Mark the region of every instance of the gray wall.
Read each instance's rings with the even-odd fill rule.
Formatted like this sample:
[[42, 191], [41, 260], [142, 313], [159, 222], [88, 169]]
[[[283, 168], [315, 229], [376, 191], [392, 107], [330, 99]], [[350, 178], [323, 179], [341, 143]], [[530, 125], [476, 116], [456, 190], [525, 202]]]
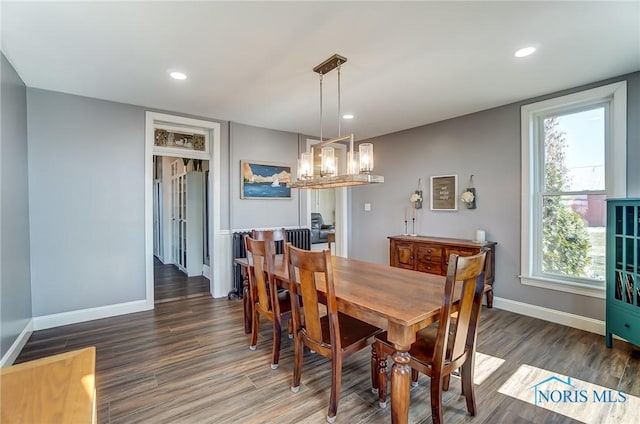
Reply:
[[230, 172], [229, 177], [230, 183], [231, 229], [242, 229], [299, 226], [299, 190], [295, 189], [291, 190], [292, 199], [262, 200], [240, 199], [240, 160], [248, 160], [289, 164], [295, 173], [298, 156], [298, 134], [260, 128], [231, 122], [231, 143]]
[[[144, 258], [144, 115], [147, 108], [28, 88], [26, 106], [23, 83], [3, 60], [3, 119], [2, 136], [2, 243], [2, 334], [14, 338], [27, 318], [143, 299], [145, 295]], [[602, 319], [604, 308], [602, 300], [522, 286], [517, 277], [520, 267], [520, 107], [522, 102], [373, 139], [375, 144], [377, 170], [386, 177], [385, 185], [350, 188], [351, 257], [388, 264], [388, 236], [403, 232], [403, 208], [420, 177], [427, 194], [428, 176], [453, 173], [459, 175], [459, 187], [463, 189], [470, 174], [475, 175], [479, 209], [454, 212], [431, 212], [427, 202], [419, 214], [417, 230], [422, 234], [471, 238], [476, 227], [486, 229], [488, 239], [498, 240], [496, 294], [501, 297]], [[294, 189], [292, 200], [253, 201], [240, 199], [240, 159], [246, 159], [295, 164], [305, 136], [194, 116], [222, 123], [221, 144], [222, 229], [288, 226], [297, 226], [306, 210], [305, 193]], [[640, 170], [633, 166], [640, 158], [638, 115], [640, 111], [640, 73], [628, 76], [629, 195], [640, 195]], [[26, 171], [25, 106], [28, 111], [28, 189]], [[7, 251], [4, 244], [14, 232], [20, 240]], [[29, 258], [31, 263], [32, 316], [29, 310]], [[8, 138], [17, 141], [16, 152], [4, 146]], [[5, 212], [5, 197], [12, 199], [12, 212]], [[372, 212], [363, 212], [364, 202], [372, 203]], [[18, 225], [29, 215], [30, 225]], [[31, 208], [28, 214], [27, 189]], [[29, 257], [29, 230], [32, 253]], [[8, 180], [14, 184], [5, 190]], [[14, 178], [23, 172], [23, 179]]]
[[[374, 144], [376, 160], [376, 172], [385, 176], [385, 184], [352, 189], [352, 241], [350, 255], [356, 258], [388, 265], [389, 256], [387, 236], [403, 233], [404, 208], [421, 177], [426, 200], [429, 195], [429, 176], [457, 173], [459, 190], [466, 188], [470, 174], [474, 174], [474, 185], [477, 191], [477, 210], [468, 210], [461, 204], [457, 212], [430, 211], [428, 200], [418, 213], [417, 234], [473, 239], [475, 229], [485, 229], [488, 240], [497, 241], [495, 290], [496, 296], [602, 320], [604, 316], [604, 300], [521, 285], [518, 276], [520, 271], [521, 156], [520, 107], [524, 104], [577, 91], [573, 89], [542, 97], [504, 106], [449, 120], [371, 139]], [[640, 72], [579, 88], [584, 89], [623, 79], [628, 81], [628, 192], [630, 196], [640, 196], [640, 171], [636, 165], [640, 160]], [[364, 212], [364, 202], [372, 203], [372, 212]]]
[[[145, 112], [146, 108], [36, 89], [28, 89], [29, 143], [29, 186], [33, 307], [33, 316], [39, 316], [145, 299], [144, 180]], [[215, 121], [221, 123], [222, 201], [222, 226], [228, 225], [229, 219], [227, 180], [228, 126], [225, 121]]]
[[4, 55], [0, 54], [1, 77], [0, 94], [0, 125], [1, 129], [0, 140], [0, 184], [1, 188], [0, 213], [0, 231], [1, 237], [0, 260], [0, 357], [4, 356], [28, 323], [32, 317], [29, 230], [28, 176], [27, 169], [27, 110], [26, 87]]

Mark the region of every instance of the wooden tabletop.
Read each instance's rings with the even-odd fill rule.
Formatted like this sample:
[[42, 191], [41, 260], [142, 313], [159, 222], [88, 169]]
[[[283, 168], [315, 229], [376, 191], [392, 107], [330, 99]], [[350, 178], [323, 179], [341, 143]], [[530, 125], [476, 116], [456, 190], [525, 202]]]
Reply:
[[[336, 256], [332, 256], [337, 301], [339, 310], [350, 315], [368, 322], [381, 328], [387, 328], [390, 321], [404, 327], [423, 327], [437, 321], [443, 297], [445, 277], [437, 275], [423, 273]], [[276, 255], [274, 275], [286, 286], [289, 278], [281, 255]], [[235, 262], [246, 267], [247, 263], [246, 258], [238, 258]], [[324, 284], [318, 283], [318, 291], [325, 292]]]
[[95, 346], [83, 349], [64, 353], [0, 369], [0, 423], [68, 423], [96, 423], [95, 375]]

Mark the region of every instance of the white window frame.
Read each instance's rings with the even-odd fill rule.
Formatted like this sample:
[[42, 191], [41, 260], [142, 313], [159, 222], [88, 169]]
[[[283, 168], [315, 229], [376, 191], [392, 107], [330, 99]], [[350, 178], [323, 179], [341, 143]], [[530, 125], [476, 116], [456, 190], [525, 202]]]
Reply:
[[522, 175], [521, 243], [521, 284], [556, 290], [605, 299], [605, 283], [596, 285], [575, 279], [558, 279], [537, 275], [537, 269], [540, 263], [541, 249], [536, 235], [541, 233], [541, 220], [536, 212], [541, 210], [538, 182], [545, 180], [536, 176], [536, 171], [542, 169], [540, 165], [544, 153], [539, 144], [541, 139], [539, 120], [552, 114], [606, 103], [605, 111], [608, 111], [608, 124], [605, 124], [606, 137], [605, 154], [605, 192], [607, 198], [626, 197], [627, 132], [626, 128], [627, 114], [627, 87], [626, 80], [603, 86], [522, 106], [521, 111]]

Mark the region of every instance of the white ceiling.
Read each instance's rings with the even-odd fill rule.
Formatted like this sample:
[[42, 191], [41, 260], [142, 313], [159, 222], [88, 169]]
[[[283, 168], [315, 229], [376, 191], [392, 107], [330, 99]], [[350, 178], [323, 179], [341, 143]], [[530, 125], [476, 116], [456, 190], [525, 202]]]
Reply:
[[[356, 119], [343, 123], [342, 133], [353, 132], [359, 140], [461, 115], [630, 72], [640, 70], [640, 0], [620, 2], [482, 2], [100, 2], [2, 2], [2, 50], [28, 86], [312, 135], [319, 134], [319, 82], [312, 68], [336, 52], [349, 59], [342, 69], [342, 111], [355, 113]], [[324, 136], [337, 136], [336, 70], [325, 76], [324, 105]], [[515, 59], [513, 51], [532, 44], [539, 50], [527, 58]], [[190, 76], [186, 81], [172, 80], [167, 73], [179, 69]]]

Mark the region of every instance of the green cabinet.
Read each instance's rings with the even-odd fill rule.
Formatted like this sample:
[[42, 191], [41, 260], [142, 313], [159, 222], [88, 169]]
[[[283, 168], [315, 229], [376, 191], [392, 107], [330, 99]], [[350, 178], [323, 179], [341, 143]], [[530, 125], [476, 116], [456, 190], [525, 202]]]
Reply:
[[640, 253], [640, 199], [610, 199], [607, 203], [607, 269], [606, 332], [606, 347], [612, 347], [612, 335], [614, 334], [640, 347], [640, 269], [639, 265]]

